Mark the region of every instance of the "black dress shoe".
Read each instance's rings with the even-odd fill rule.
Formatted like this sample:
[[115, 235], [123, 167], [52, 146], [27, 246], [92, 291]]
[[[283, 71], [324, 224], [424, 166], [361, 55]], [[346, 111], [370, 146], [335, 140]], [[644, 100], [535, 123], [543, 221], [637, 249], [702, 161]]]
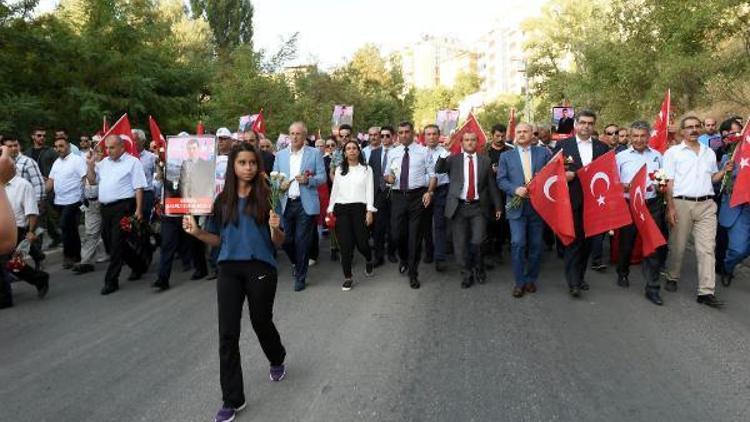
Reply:
[[420, 283], [416, 277], [410, 279], [410, 287], [413, 289], [419, 289], [420, 287]]
[[427, 264], [430, 264], [434, 262], [434, 256], [428, 256], [430, 255], [426, 256], [423, 262]]
[[391, 263], [397, 263], [399, 261], [397, 257], [394, 255], [388, 255], [388, 261]]
[[401, 274], [405, 274], [408, 270], [408, 265], [406, 264], [400, 264], [399, 267], [399, 273]]
[[663, 305], [663, 301], [659, 294], [658, 290], [647, 290], [645, 294], [646, 298], [651, 302], [657, 305]]
[[435, 264], [435, 268], [437, 272], [444, 272], [446, 269], [446, 265], [444, 261], [436, 261]]
[[524, 288], [514, 287], [512, 292], [512, 296], [515, 298], [519, 298], [523, 297], [524, 293]]
[[157, 280], [153, 283], [152, 282], [152, 287], [156, 289], [160, 292], [164, 291], [169, 289], [170, 287], [169, 283], [167, 281]]
[[677, 282], [672, 280], [667, 280], [665, 286], [665, 290], [669, 291], [670, 292], [676, 292], [677, 290]]
[[196, 271], [191, 275], [190, 280], [197, 280], [205, 278], [207, 276], [207, 272], [197, 271]]
[[136, 281], [141, 279], [142, 273], [132, 272], [131, 273], [127, 279], [129, 281]]
[[697, 296], [697, 302], [714, 308], [718, 308], [722, 306], [723, 306], [723, 302], [719, 301], [713, 294], [707, 294], [705, 295], [701, 295]]
[[376, 258], [374, 264], [372, 265], [376, 268], [377, 268], [384, 265], [385, 262], [383, 257], [378, 257], [380, 258]]
[[473, 275], [467, 275], [465, 276], [464, 276], [462, 281], [461, 284], [461, 288], [464, 289], [469, 288], [473, 283]]
[[618, 276], [617, 284], [618, 286], [626, 288], [629, 287], [629, 280], [627, 275], [624, 275], [622, 274]]
[[95, 270], [94, 266], [91, 264], [78, 264], [73, 267], [73, 272], [77, 275], [86, 274], [84, 273], [92, 272]]
[[590, 288], [589, 284], [587, 282], [583, 281], [582, 281], [579, 286], [580, 290], [584, 291], [588, 291]]
[[722, 285], [726, 287], [730, 286], [734, 277], [734, 275], [730, 273], [725, 273], [727, 272], [723, 271], [720, 274], [720, 280]]
[[108, 295], [117, 291], [120, 288], [116, 285], [105, 285], [100, 292], [102, 296], [103, 295]]
[[579, 298], [581, 295], [581, 291], [579, 288], [575, 287], [569, 289], [569, 293], [572, 297]]
[[43, 299], [47, 294], [49, 290], [49, 274], [45, 273], [45, 277], [41, 279], [41, 281], [37, 287], [37, 295], [39, 299]]
[[484, 270], [479, 269], [475, 269], [474, 272], [474, 278], [478, 284], [482, 285], [485, 284], [486, 280], [486, 274]]

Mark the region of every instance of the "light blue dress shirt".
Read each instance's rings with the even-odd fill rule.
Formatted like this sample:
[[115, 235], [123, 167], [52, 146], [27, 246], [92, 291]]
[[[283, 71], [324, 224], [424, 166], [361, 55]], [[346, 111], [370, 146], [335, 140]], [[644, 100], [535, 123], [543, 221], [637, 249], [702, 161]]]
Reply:
[[[430, 179], [435, 176], [430, 150], [422, 145], [413, 142], [408, 146], [409, 158], [409, 174], [408, 189], [411, 190], [423, 187], [427, 187]], [[388, 165], [384, 170], [384, 174], [394, 174], [393, 169], [398, 169], [395, 173], [396, 180], [393, 186], [393, 190], [399, 190], [400, 184], [400, 168], [403, 158], [405, 149], [403, 144], [389, 150], [388, 161]]]
[[[632, 146], [616, 155], [616, 160], [620, 177], [621, 183], [630, 183], [635, 175], [645, 163], [647, 166], [646, 192], [645, 198], [650, 199], [656, 197], [656, 192], [654, 183], [647, 175], [661, 168], [663, 164], [663, 159], [661, 154], [657, 151], [648, 147], [641, 153], [637, 152]], [[629, 197], [627, 192], [624, 197]]]

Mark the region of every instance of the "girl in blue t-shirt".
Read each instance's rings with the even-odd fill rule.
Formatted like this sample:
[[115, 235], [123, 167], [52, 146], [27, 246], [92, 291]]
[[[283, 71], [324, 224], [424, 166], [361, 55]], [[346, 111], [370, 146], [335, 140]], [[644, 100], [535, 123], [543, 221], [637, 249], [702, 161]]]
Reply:
[[234, 420], [236, 413], [243, 409], [246, 403], [244, 393], [239, 346], [242, 309], [246, 296], [249, 306], [251, 323], [263, 350], [270, 362], [270, 377], [272, 381], [280, 381], [286, 375], [284, 363], [286, 353], [272, 319], [273, 307], [277, 284], [277, 267], [274, 255], [275, 249], [284, 242], [284, 234], [280, 227], [280, 217], [270, 209], [269, 199], [270, 190], [263, 177], [263, 163], [257, 150], [249, 144], [241, 144], [234, 147], [229, 156], [224, 188], [214, 202], [213, 213], [203, 230], [199, 227], [192, 216], [184, 216], [183, 227], [185, 231], [211, 246], [219, 247], [217, 291], [219, 330], [220, 377], [223, 399], [223, 404], [215, 418], [215, 422], [226, 422]]

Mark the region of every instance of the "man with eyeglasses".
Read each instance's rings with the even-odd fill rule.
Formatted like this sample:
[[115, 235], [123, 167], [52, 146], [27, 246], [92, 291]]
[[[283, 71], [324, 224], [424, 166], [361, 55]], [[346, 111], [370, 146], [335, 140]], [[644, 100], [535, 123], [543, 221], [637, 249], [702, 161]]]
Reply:
[[587, 165], [610, 150], [608, 145], [592, 137], [597, 116], [593, 111], [584, 109], [578, 112], [576, 116], [575, 136], [558, 142], [553, 153], [562, 152], [566, 161], [566, 174], [573, 214], [574, 226], [576, 237], [574, 241], [564, 248], [565, 275], [571, 297], [577, 298], [581, 296], [581, 291], [589, 290], [589, 286], [584, 279], [585, 273], [592, 246], [590, 237], [586, 239], [583, 228], [583, 188], [576, 174], [577, 170]]
[[[35, 128], [32, 132], [32, 146], [24, 151], [24, 155], [34, 160], [38, 165], [45, 182], [48, 176], [54, 162], [57, 158], [57, 154], [53, 149], [46, 145], [46, 130], [42, 128]], [[56, 222], [58, 218], [54, 210], [53, 199], [53, 195], [47, 195], [44, 201], [39, 204], [39, 214], [40, 226], [43, 226], [51, 238], [50, 249], [57, 247], [62, 243], [62, 237], [58, 230]], [[41, 248], [43, 241], [40, 235], [37, 240], [39, 248]]]
[[424, 210], [431, 204], [437, 182], [429, 150], [425, 147], [413, 142], [413, 123], [406, 121], [399, 124], [397, 131], [400, 144], [389, 154], [387, 170], [386, 182], [393, 184], [391, 195], [392, 206], [391, 213], [391, 239], [396, 239], [399, 249], [399, 256], [400, 260], [399, 271], [402, 275], [408, 272], [410, 287], [415, 290], [421, 286], [418, 277], [418, 266], [421, 256], [421, 246], [423, 234], [423, 224]]
[[[607, 232], [591, 237], [591, 252], [592, 270], [601, 272], [605, 271], [607, 267], [604, 256], [604, 244], [608, 234]], [[611, 149], [616, 149], [618, 142], [618, 133], [620, 129], [617, 125], [610, 124], [605, 127], [604, 132], [600, 137], [600, 140], [606, 144]]]
[[604, 128], [604, 132], [601, 135], [599, 139], [606, 144], [611, 148], [614, 148], [616, 145], [617, 135], [619, 128], [616, 124], [609, 124]]
[[667, 201], [667, 221], [671, 228], [669, 240], [665, 291], [675, 292], [681, 271], [684, 252], [689, 236], [693, 236], [697, 261], [698, 283], [697, 302], [712, 307], [719, 307], [724, 304], [715, 297], [715, 251], [717, 224], [717, 205], [713, 199], [714, 193], [713, 183], [718, 183], [728, 171], [733, 170], [734, 160], [728, 160], [724, 168], [719, 170], [714, 151], [697, 140], [702, 131], [702, 123], [697, 117], [687, 116], [681, 120], [680, 125], [683, 136], [683, 141], [667, 150], [664, 156], [664, 169], [668, 180], [666, 197]]
[[373, 180], [375, 196], [374, 205], [378, 211], [375, 215], [375, 221], [373, 225], [374, 259], [374, 266], [379, 267], [384, 265], [386, 252], [386, 240], [388, 244], [387, 251], [388, 260], [393, 263], [398, 262], [395, 253], [395, 242], [391, 241], [390, 230], [391, 208], [391, 200], [389, 196], [389, 187], [384, 177], [388, 172], [389, 155], [393, 148], [393, 141], [394, 129], [389, 126], [384, 126], [378, 130], [377, 137], [371, 137], [370, 145], [368, 145], [369, 151], [365, 153], [366, 161], [373, 171]]

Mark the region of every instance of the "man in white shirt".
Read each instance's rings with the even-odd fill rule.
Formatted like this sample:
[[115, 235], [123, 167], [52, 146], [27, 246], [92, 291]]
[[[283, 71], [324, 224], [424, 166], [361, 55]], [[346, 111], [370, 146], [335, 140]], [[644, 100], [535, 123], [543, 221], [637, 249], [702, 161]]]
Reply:
[[719, 307], [723, 304], [715, 297], [715, 239], [717, 227], [717, 206], [713, 198], [714, 192], [712, 183], [718, 183], [733, 166], [733, 160], [729, 160], [724, 169], [718, 170], [715, 153], [708, 147], [698, 141], [702, 128], [701, 120], [693, 116], [682, 118], [680, 125], [683, 137], [683, 142], [668, 149], [664, 156], [664, 170], [669, 181], [667, 188], [667, 220], [671, 228], [669, 240], [669, 254], [667, 262], [666, 291], [676, 291], [681, 270], [684, 251], [689, 235], [693, 235], [698, 266], [698, 290], [697, 302], [713, 307]]
[[54, 161], [46, 183], [47, 191], [54, 190], [54, 204], [60, 216], [59, 222], [63, 237], [63, 269], [71, 269], [75, 263], [80, 261], [81, 243], [78, 229], [80, 217], [80, 208], [83, 195], [83, 180], [86, 175], [86, 161], [80, 156], [72, 153], [67, 137], [61, 137], [55, 139], [54, 146], [59, 158]]
[[[18, 243], [23, 241], [34, 242], [37, 237], [35, 233], [37, 226], [39, 213], [34, 189], [30, 183], [20, 176], [18, 174], [4, 186], [11, 204], [15, 219]], [[39, 299], [46, 297], [49, 287], [49, 274], [26, 265], [12, 273], [17, 277], [36, 287]], [[3, 302], [12, 304], [12, 297], [7, 286], [4, 288], [0, 286], [0, 290], [4, 290], [4, 294], [8, 296], [0, 301], [0, 308]], [[5, 271], [4, 267], [0, 271]]]
[[[426, 255], [424, 260], [425, 264], [435, 263], [436, 271], [441, 272], [445, 270], [447, 242], [447, 220], [445, 216], [445, 209], [450, 179], [447, 174], [436, 174], [437, 183], [432, 200], [431, 205], [425, 209], [425, 215], [423, 219], [425, 226], [423, 230], [425, 237], [425, 243]], [[424, 127], [425, 143], [429, 151], [431, 160], [434, 166], [438, 159], [447, 157], [451, 154], [439, 143], [440, 137], [440, 131], [437, 125], [432, 124]]]
[[106, 151], [108, 156], [97, 163], [93, 157], [87, 161], [88, 167], [87, 177], [90, 184], [98, 184], [102, 219], [102, 235], [106, 246], [110, 253], [110, 259], [105, 278], [105, 284], [100, 294], [105, 295], [113, 293], [119, 289], [119, 275], [124, 261], [133, 270], [128, 280], [138, 280], [147, 269], [144, 262], [136, 259], [130, 253], [124, 253], [126, 239], [121, 226], [121, 222], [124, 217], [134, 216], [136, 220], [143, 221], [143, 189], [146, 183], [142, 164], [138, 159], [125, 152], [123, 139], [117, 135], [109, 135], [104, 140]]

